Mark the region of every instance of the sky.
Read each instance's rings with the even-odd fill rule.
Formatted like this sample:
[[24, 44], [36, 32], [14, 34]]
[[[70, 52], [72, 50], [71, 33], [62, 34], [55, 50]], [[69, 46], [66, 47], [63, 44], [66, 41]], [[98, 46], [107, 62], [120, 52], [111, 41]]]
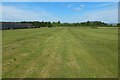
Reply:
[[38, 21], [49, 21], [53, 22], [53, 21], [70, 22], [77, 22], [94, 21], [100, 21], [108, 23], [118, 23], [118, 3], [116, 2], [2, 2], [4, 3], [0, 4], [0, 7], [2, 7], [2, 11], [0, 11], [0, 14], [2, 14], [2, 16], [0, 20], [5, 21]]
[[119, 0], [1, 0], [4, 2], [119, 2]]

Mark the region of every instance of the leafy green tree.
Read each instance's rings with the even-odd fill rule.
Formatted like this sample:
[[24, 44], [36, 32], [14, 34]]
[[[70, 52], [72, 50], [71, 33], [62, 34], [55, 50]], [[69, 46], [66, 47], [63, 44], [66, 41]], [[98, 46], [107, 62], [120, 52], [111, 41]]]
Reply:
[[59, 24], [62, 22], [58, 21], [58, 25]]
[[48, 26], [49, 28], [53, 26], [52, 25], [51, 22], [48, 22]]
[[120, 23], [118, 23], [117, 26], [120, 27]]

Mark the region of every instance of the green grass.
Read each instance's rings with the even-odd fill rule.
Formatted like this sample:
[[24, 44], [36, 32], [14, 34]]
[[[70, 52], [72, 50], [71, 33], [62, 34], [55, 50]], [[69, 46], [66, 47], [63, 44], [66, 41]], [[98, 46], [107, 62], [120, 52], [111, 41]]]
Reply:
[[3, 78], [55, 78], [114, 78], [118, 77], [118, 29], [116, 28], [104, 28], [94, 29], [88, 28], [90, 29], [80, 28], [41, 28], [37, 29], [25, 29], [11, 30], [7, 30], [3, 31], [3, 55], [3, 67], [2, 65], [3, 71]]

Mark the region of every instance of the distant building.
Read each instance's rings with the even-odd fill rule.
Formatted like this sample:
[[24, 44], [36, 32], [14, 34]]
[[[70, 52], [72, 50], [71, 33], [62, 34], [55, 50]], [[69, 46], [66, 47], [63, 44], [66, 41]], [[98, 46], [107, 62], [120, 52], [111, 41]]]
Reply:
[[0, 22], [1, 25], [2, 23], [2, 28], [0, 25], [1, 28], [0, 29], [4, 30], [11, 29], [20, 29], [29, 28], [33, 28], [33, 25], [29, 23], [20, 23], [16, 22], [18, 23], [14, 22], [1, 22], [3, 23]]

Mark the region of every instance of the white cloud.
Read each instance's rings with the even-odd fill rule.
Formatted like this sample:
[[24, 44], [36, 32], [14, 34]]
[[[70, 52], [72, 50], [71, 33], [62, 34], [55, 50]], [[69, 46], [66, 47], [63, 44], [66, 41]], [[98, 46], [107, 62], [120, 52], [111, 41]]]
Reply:
[[83, 9], [79, 7], [75, 7], [74, 10], [77, 11], [81, 11]]
[[85, 21], [89, 21], [87, 20], [92, 21], [101, 21], [109, 23], [117, 23], [118, 21], [118, 10], [116, 9], [110, 9], [110, 10], [96, 11], [91, 11], [87, 12], [82, 15], [76, 15], [74, 16], [74, 20], [79, 21], [83, 21], [81, 22]]
[[96, 5], [93, 7], [108, 7], [113, 6], [118, 4], [116, 3], [117, 4], [109, 3], [105, 3], [103, 4]]
[[[81, 4], [81, 5], [74, 5], [74, 6], [77, 6], [73, 8], [74, 11], [82, 11], [85, 6], [84, 4]], [[73, 6], [73, 5], [72, 6]]]
[[16, 6], [2, 6], [3, 10], [2, 11], [3, 16], [2, 14], [2, 20], [5, 21], [19, 21], [28, 20], [26, 21], [30, 20], [34, 21], [32, 20], [46, 21], [53, 21], [58, 20], [55, 16], [48, 12], [42, 9], [36, 12], [31, 10], [24, 9], [20, 9]]
[[66, 6], [68, 7], [66, 8], [70, 8], [74, 5], [70, 4]]
[[81, 5], [79, 6], [81, 7], [85, 7], [85, 5], [83, 4]]

